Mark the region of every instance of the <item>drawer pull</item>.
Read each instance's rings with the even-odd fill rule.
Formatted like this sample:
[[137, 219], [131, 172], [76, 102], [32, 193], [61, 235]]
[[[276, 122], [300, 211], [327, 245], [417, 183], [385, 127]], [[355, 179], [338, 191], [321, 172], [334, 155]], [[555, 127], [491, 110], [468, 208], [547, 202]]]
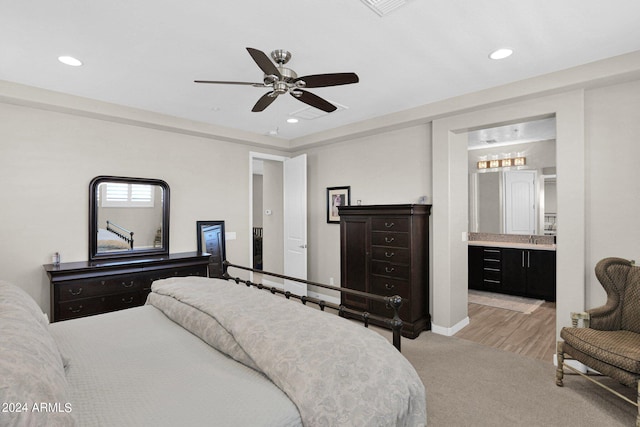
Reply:
[[394, 241], [396, 239], [393, 237], [385, 237], [385, 239], [384, 239], [386, 243], [390, 243]]
[[393, 252], [385, 252], [385, 257], [390, 258], [391, 258], [396, 254]]
[[134, 281], [132, 280], [128, 285], [126, 282], [122, 282], [122, 286], [126, 288], [129, 288], [133, 286], [134, 285]]
[[81, 287], [76, 290], [72, 289], [69, 289], [69, 293], [74, 296], [80, 295], [84, 289]]
[[83, 310], [83, 306], [81, 305], [79, 305], [77, 309], [72, 308], [74, 307], [69, 307], [69, 311], [71, 311], [73, 313], [78, 313], [82, 311]]
[[132, 303], [134, 298], [132, 296], [127, 299], [123, 298], [121, 300], [123, 303], [128, 304]]
[[392, 228], [395, 224], [393, 222], [389, 223], [385, 222], [385, 227], [388, 228]]
[[385, 272], [390, 273], [394, 272], [395, 270], [395, 268], [393, 267], [385, 267]]
[[103, 279], [100, 283], [101, 285], [105, 285], [106, 283], [105, 279], [104, 281]]
[[395, 288], [395, 285], [387, 283], [384, 284], [386, 285], [384, 285], [387, 290], [390, 290]]

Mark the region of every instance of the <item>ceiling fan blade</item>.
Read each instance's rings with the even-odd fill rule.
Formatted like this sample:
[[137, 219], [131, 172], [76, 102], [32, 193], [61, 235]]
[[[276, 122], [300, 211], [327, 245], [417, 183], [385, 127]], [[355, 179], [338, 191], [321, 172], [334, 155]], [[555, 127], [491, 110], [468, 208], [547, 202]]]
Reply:
[[262, 83], [245, 82], [229, 81], [221, 81], [199, 80], [194, 80], [195, 83], [219, 84], [223, 84], [244, 85], [250, 85], [256, 87], [263, 87], [266, 86]]
[[297, 78], [296, 81], [304, 81], [306, 88], [311, 88], [333, 86], [357, 83], [359, 82], [358, 76], [354, 73], [333, 73], [331, 74], [324, 74], [310, 75]]
[[311, 106], [319, 109], [328, 113], [335, 111], [337, 107], [320, 97], [310, 92], [299, 89], [294, 90], [299, 95], [294, 95], [294, 92], [290, 92], [293, 97]]
[[257, 102], [252, 109], [252, 112], [260, 112], [264, 110], [266, 108], [276, 99], [278, 95], [271, 91], [262, 96]]
[[256, 49], [247, 47], [247, 50], [253, 59], [266, 75], [274, 75], [281, 79], [282, 77], [280, 73], [275, 65], [264, 52]]

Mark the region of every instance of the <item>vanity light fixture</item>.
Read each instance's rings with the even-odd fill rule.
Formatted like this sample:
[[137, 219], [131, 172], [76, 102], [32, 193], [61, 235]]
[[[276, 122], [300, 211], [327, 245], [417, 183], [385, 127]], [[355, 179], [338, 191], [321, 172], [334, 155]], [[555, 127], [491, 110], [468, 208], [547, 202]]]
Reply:
[[523, 157], [506, 158], [502, 159], [488, 160], [482, 160], [477, 162], [477, 169], [486, 169], [501, 168], [515, 166], [522, 166], [526, 165], [526, 157], [522, 156]]
[[58, 59], [60, 62], [66, 65], [77, 67], [83, 65], [81, 61], [76, 58], [69, 56], [59, 56]]

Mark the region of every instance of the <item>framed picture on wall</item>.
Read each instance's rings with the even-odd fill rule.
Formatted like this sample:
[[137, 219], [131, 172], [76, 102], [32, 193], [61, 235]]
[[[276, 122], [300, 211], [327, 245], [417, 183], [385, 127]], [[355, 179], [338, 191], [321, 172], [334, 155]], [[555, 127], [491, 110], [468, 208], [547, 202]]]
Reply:
[[327, 223], [339, 223], [340, 219], [338, 210], [339, 206], [350, 206], [350, 186], [343, 186], [341, 187], [333, 187], [327, 188]]

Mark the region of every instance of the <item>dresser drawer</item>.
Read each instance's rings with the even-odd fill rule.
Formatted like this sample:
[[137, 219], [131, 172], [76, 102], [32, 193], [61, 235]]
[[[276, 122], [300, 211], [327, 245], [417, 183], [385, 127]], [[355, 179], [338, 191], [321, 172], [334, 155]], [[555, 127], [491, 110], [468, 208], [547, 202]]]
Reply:
[[399, 295], [404, 298], [410, 298], [410, 285], [408, 280], [396, 279], [379, 276], [372, 276], [370, 284], [370, 292], [378, 295], [387, 296]]
[[382, 231], [403, 232], [407, 232], [409, 229], [409, 222], [408, 218], [380, 218], [374, 217], [371, 222], [372, 226], [372, 231]]
[[374, 247], [372, 249], [372, 259], [381, 261], [390, 262], [397, 264], [403, 264], [408, 265], [410, 262], [410, 250], [403, 248]]
[[94, 278], [73, 280], [57, 285], [58, 302], [69, 301], [97, 296], [104, 296], [108, 295], [142, 290], [143, 284], [143, 279], [140, 275], [134, 274], [129, 274], [125, 275], [107, 276], [99, 278]]
[[143, 289], [147, 290], [150, 289], [152, 283], [157, 280], [173, 277], [181, 277], [196, 276], [207, 277], [207, 265], [200, 265], [198, 266], [191, 266], [168, 269], [161, 269], [150, 271], [144, 274], [143, 283]]
[[64, 320], [92, 315], [114, 311], [142, 305], [143, 301], [139, 292], [130, 292], [117, 295], [80, 299], [74, 301], [62, 302], [58, 304], [58, 320]]
[[371, 266], [371, 270], [372, 274], [401, 279], [408, 279], [410, 275], [410, 270], [409, 266], [403, 265], [392, 264], [387, 262], [376, 261], [372, 261]]
[[407, 248], [409, 247], [409, 234], [405, 232], [372, 232], [372, 246], [398, 247]]

